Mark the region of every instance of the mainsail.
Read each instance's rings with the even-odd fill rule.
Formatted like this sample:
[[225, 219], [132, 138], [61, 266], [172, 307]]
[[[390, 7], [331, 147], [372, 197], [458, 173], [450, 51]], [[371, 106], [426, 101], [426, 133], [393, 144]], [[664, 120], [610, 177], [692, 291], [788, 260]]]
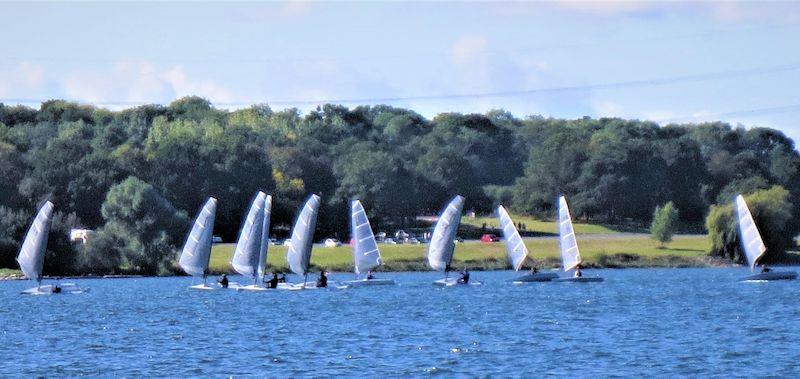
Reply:
[[569, 210], [565, 197], [559, 197], [558, 214], [559, 240], [564, 271], [569, 271], [583, 262], [578, 248]]
[[286, 254], [286, 259], [292, 271], [298, 275], [307, 275], [310, 261], [313, 239], [320, 202], [320, 197], [313, 193], [305, 204], [297, 218], [296, 222], [293, 229], [289, 247]]
[[738, 195], [735, 199], [735, 205], [738, 218], [738, 224], [742, 243], [747, 260], [752, 270], [758, 264], [758, 260], [764, 255], [766, 248], [749, 209], [742, 195]]
[[258, 263], [258, 276], [263, 278], [266, 269], [269, 241], [269, 234], [271, 214], [272, 204], [272, 195], [267, 195], [265, 200], [263, 222], [262, 226], [261, 241]]
[[214, 197], [209, 197], [198, 214], [188, 237], [185, 243], [179, 260], [179, 264], [184, 271], [193, 276], [205, 276], [208, 267], [212, 245], [212, 237], [216, 211], [217, 207], [217, 201]]
[[242, 275], [256, 278], [259, 255], [261, 243], [261, 237], [264, 218], [264, 207], [266, 196], [263, 192], [259, 191], [252, 203], [240, 233], [235, 250], [233, 258], [231, 263], [236, 272]]
[[523, 241], [512, 219], [504, 207], [501, 204], [497, 209], [499, 223], [502, 230], [503, 236], [508, 258], [512, 265], [515, 271], [519, 271], [528, 256], [528, 250]]
[[40, 209], [27, 233], [18, 256], [17, 261], [26, 277], [40, 283], [43, 275], [42, 271], [45, 253], [47, 245], [49, 231], [51, 224], [54, 205], [48, 200]]
[[458, 195], [450, 201], [450, 202], [443, 211], [435, 226], [429, 247], [427, 257], [427, 263], [432, 269], [441, 271], [448, 270], [454, 253], [454, 241], [461, 217], [464, 201], [464, 197]]
[[364, 208], [358, 199], [351, 202], [351, 229], [354, 241], [354, 246], [353, 250], [355, 266], [355, 273], [358, 274], [372, 269], [382, 264], [380, 252]]

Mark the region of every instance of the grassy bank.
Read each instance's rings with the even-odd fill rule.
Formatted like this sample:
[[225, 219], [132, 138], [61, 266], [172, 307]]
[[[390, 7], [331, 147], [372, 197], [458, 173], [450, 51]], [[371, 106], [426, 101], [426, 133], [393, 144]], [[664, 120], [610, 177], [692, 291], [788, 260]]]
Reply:
[[[511, 216], [515, 223], [522, 223], [525, 227], [525, 232], [537, 234], [557, 234], [557, 226], [555, 220], [541, 220], [528, 216], [513, 215]], [[488, 229], [499, 229], [499, 224], [496, 218], [487, 216], [479, 216], [475, 218], [462, 217], [461, 222], [462, 226], [470, 226], [474, 228], [481, 228], [485, 225]], [[597, 224], [590, 224], [582, 223], [575, 221], [574, 226], [576, 234], [606, 234], [617, 233], [617, 231], [603, 225]]]
[[[706, 256], [710, 244], [705, 236], [679, 236], [665, 249], [659, 249], [656, 241], [643, 236], [628, 236], [622, 237], [606, 236], [608, 237], [585, 238], [579, 241], [582, 255], [588, 267], [694, 267], [714, 265], [714, 261]], [[505, 256], [505, 249], [502, 243], [485, 244], [478, 242], [466, 242], [456, 246], [453, 268], [463, 268], [492, 270], [509, 268]], [[385, 271], [405, 271], [426, 270], [424, 256], [427, 245], [380, 245]], [[331, 271], [352, 271], [352, 254], [349, 245], [335, 248], [315, 247], [312, 254], [311, 264], [316, 268], [325, 268]], [[557, 239], [536, 239], [526, 241], [526, 245], [543, 267], [560, 267]], [[211, 270], [218, 272], [228, 272], [234, 244], [221, 244], [214, 247], [211, 262]], [[268, 263], [279, 270], [286, 270], [285, 254], [286, 248], [282, 246], [270, 246]]]

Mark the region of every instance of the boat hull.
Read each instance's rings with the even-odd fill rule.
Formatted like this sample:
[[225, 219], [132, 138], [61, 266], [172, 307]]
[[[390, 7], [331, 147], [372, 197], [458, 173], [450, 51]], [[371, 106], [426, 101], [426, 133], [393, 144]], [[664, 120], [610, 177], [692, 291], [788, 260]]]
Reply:
[[519, 277], [510, 280], [515, 283], [536, 282], [544, 282], [551, 281], [559, 277], [554, 273], [536, 273], [532, 274], [523, 275]]
[[384, 285], [396, 285], [395, 281], [390, 279], [361, 279], [359, 280], [343, 281], [342, 284], [353, 287], [367, 286]]
[[218, 288], [207, 284], [198, 284], [196, 285], [190, 286], [189, 289], [198, 290], [215, 290]]
[[269, 289], [267, 288], [259, 285], [253, 284], [245, 286], [239, 286], [234, 289], [237, 291], [244, 291], [257, 292], [266, 291]]
[[483, 284], [478, 281], [474, 280], [470, 280], [468, 283], [464, 283], [460, 282], [458, 278], [450, 278], [444, 279], [445, 278], [433, 281], [433, 285], [442, 287], [465, 286], [478, 286]]
[[54, 292], [54, 285], [44, 285], [27, 289], [21, 292], [21, 294], [30, 295], [40, 295], [63, 294], [78, 294], [88, 292], [88, 289], [79, 287], [73, 283], [65, 283], [60, 285], [61, 289], [61, 292]]
[[559, 277], [561, 278], [557, 278], [553, 281], [564, 282], [586, 283], [591, 282], [603, 282], [604, 280], [603, 278], [599, 277]]
[[754, 274], [742, 278], [742, 281], [762, 281], [785, 280], [793, 280], [798, 277], [798, 273], [791, 271], [770, 271], [772, 272]]

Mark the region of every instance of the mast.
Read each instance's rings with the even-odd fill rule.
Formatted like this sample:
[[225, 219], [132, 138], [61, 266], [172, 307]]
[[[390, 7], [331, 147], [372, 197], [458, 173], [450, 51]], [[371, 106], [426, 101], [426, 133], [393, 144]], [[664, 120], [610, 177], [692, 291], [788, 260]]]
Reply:
[[576, 267], [582, 263], [582, 258], [579, 251], [569, 209], [566, 200], [564, 196], [560, 196], [558, 200], [558, 221], [560, 249], [563, 263], [563, 270], [566, 272]]
[[752, 271], [766, 252], [766, 248], [750, 211], [742, 195], [737, 195], [735, 199], [735, 206], [741, 240], [746, 259]]
[[465, 198], [457, 194], [448, 204], [442, 212], [434, 228], [433, 234], [429, 245], [427, 257], [427, 263], [433, 270], [444, 271], [446, 276], [450, 268], [450, 264], [452, 260], [454, 251], [454, 241], [460, 221]]
[[266, 198], [266, 193], [259, 191], [251, 204], [248, 214], [243, 224], [231, 263], [235, 271], [244, 276], [252, 276], [255, 285], [257, 279], [257, 271], [259, 255], [259, 251], [261, 246], [261, 236], [264, 218], [264, 206]]
[[502, 230], [504, 243], [507, 251], [507, 256], [515, 271], [519, 271], [522, 267], [529, 254], [528, 250], [523, 241], [512, 219], [504, 207], [501, 204], [497, 209], [498, 219], [501, 230]]
[[48, 200], [40, 209], [34, 219], [26, 235], [19, 253], [16, 259], [26, 277], [36, 281], [38, 286], [41, 286], [43, 275], [43, 265], [50, 227], [51, 227], [54, 205]]

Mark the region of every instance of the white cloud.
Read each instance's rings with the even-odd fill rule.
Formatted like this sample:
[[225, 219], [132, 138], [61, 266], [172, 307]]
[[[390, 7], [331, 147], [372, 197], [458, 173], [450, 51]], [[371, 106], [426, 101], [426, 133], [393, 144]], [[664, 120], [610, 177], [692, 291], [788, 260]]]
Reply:
[[0, 96], [5, 97], [12, 95], [18, 95], [41, 88], [44, 82], [44, 69], [40, 67], [27, 62], [21, 62], [8, 71], [0, 70]]
[[75, 72], [67, 74], [61, 82], [62, 89], [69, 99], [102, 104], [106, 102], [167, 102], [179, 97], [190, 95], [197, 95], [208, 99], [213, 102], [230, 102], [238, 100], [230, 90], [211, 80], [194, 78], [189, 75], [180, 64], [165, 68], [159, 68], [149, 61], [119, 61], [111, 71]]

